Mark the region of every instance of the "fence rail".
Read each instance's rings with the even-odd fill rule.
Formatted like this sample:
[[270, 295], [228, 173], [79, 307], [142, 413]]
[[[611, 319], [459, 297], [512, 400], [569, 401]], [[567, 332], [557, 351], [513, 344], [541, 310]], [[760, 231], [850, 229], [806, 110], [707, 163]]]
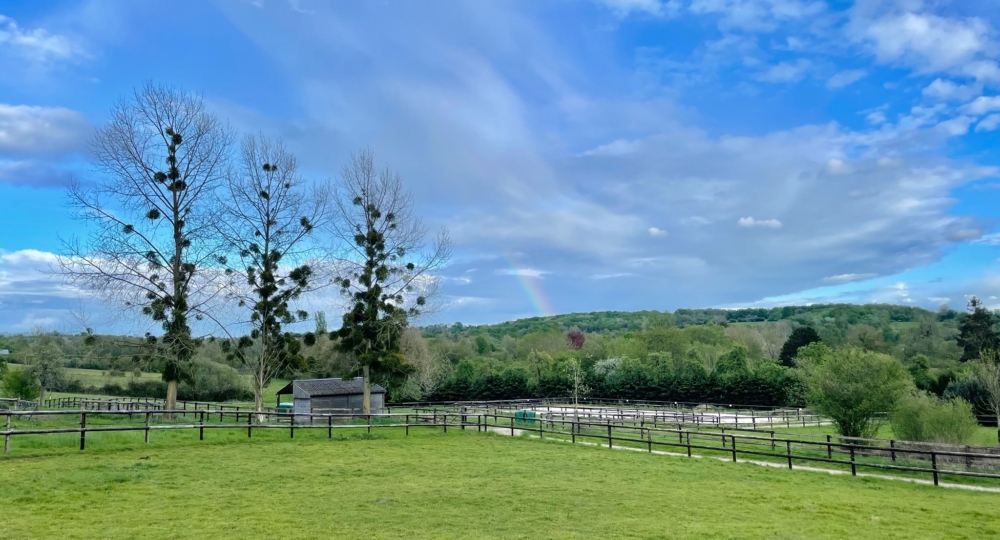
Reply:
[[[855, 476], [859, 469], [882, 470], [890, 473], [930, 477], [937, 486], [940, 477], [1000, 479], [1000, 454], [966, 452], [892, 444], [888, 447], [862, 441], [844, 442], [828, 436], [823, 440], [800, 437], [779, 437], [775, 431], [762, 433], [736, 429], [722, 432], [647, 424], [633, 425], [598, 419], [581, 420], [563, 417], [524, 419], [500, 412], [474, 411], [440, 411], [362, 415], [354, 414], [316, 414], [263, 412], [263, 423], [253, 411], [191, 410], [178, 409], [171, 411], [158, 410], [64, 411], [4, 411], [4, 454], [11, 453], [11, 438], [35, 435], [79, 434], [79, 450], [85, 450], [87, 433], [143, 431], [145, 443], [149, 442], [151, 432], [162, 430], [199, 430], [199, 441], [204, 439], [206, 429], [245, 429], [249, 439], [255, 430], [287, 430], [291, 439], [301, 429], [326, 429], [329, 438], [334, 430], [351, 429], [403, 429], [408, 436], [411, 428], [472, 429], [515, 435], [527, 433], [543, 438], [560, 438], [566, 442], [625, 447], [635, 450], [664, 451], [690, 456], [696, 451], [726, 456], [736, 462], [739, 457], [777, 461], [792, 469], [796, 463], [817, 463], [847, 467]], [[79, 426], [29, 429], [11, 425], [13, 420], [55, 418], [60, 416], [78, 418]], [[108, 416], [143, 420], [139, 425], [88, 425], [88, 419]], [[190, 415], [195, 423], [154, 423], [170, 415]], [[291, 419], [308, 417], [309, 422], [299, 424]]]

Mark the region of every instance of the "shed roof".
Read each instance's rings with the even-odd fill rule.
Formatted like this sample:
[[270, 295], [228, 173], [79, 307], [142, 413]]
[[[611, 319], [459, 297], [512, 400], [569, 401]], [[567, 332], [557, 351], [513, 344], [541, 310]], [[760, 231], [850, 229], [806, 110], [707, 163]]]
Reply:
[[[363, 377], [358, 377], [346, 380], [339, 378], [294, 380], [277, 392], [276, 395], [291, 394], [296, 387], [310, 396], [325, 396], [363, 394]], [[377, 384], [371, 384], [371, 393], [386, 393], [386, 389]]]

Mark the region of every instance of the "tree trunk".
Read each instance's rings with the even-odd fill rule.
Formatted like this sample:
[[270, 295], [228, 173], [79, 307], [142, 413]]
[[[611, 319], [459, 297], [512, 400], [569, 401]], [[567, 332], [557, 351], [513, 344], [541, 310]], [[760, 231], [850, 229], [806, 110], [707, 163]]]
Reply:
[[265, 367], [265, 362], [262, 356], [253, 377], [253, 386], [255, 410], [258, 424], [266, 422], [266, 417], [263, 413], [264, 401], [264, 391], [266, 386]]
[[258, 414], [256, 415], [258, 423], [265, 423], [265, 415], [262, 414], [263, 410], [263, 391], [255, 391], [255, 410]]
[[[176, 406], [177, 392], [178, 381], [172, 380], [167, 382], [167, 392], [164, 407], [165, 410], [174, 410]], [[166, 418], [173, 418], [173, 413], [168, 413]]]
[[40, 392], [38, 404], [38, 409], [41, 410], [44, 406], [45, 397], [46, 393], [46, 390], [44, 386], [40, 386]]
[[363, 414], [367, 415], [371, 414], [370, 392], [369, 365], [363, 365]]

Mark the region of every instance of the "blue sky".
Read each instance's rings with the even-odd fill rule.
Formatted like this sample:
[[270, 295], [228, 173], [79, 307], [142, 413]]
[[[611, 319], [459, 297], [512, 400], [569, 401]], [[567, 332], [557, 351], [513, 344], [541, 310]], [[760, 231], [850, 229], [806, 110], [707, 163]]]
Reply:
[[[961, 308], [972, 293], [999, 308], [1000, 90], [1000, 12], [991, 1], [617, 0], [354, 2], [295, 0], [128, 2], [109, 0], [47, 2], [6, 0], [0, 11], [0, 331], [78, 330], [80, 311], [92, 314], [100, 331], [119, 328], [101, 305], [48, 272], [65, 240], [88, 232], [68, 216], [63, 186], [68, 178], [95, 180], [87, 158], [87, 139], [116, 100], [148, 79], [202, 93], [210, 109], [237, 129], [283, 138], [300, 159], [305, 177], [320, 183], [335, 177], [351, 151], [367, 147], [405, 178], [429, 227], [447, 226], [456, 244], [455, 257], [441, 273], [447, 309], [424, 321], [482, 323], [555, 312], [755, 306], [832, 301], [900, 303]], [[319, 294], [309, 304], [336, 313], [336, 299]]]

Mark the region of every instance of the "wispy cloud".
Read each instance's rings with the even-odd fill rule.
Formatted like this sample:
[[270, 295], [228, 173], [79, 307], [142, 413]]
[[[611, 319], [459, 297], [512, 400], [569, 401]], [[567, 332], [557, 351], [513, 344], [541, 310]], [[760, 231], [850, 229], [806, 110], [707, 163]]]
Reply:
[[68, 60], [86, 56], [86, 50], [78, 43], [69, 37], [53, 34], [42, 28], [37, 28], [29, 30], [21, 29], [15, 20], [0, 14], [0, 50], [7, 49], [30, 60], [43, 61]]
[[767, 219], [761, 220], [750, 217], [742, 217], [737, 222], [740, 227], [757, 227], [775, 229], [782, 227], [783, 225], [778, 219]]

